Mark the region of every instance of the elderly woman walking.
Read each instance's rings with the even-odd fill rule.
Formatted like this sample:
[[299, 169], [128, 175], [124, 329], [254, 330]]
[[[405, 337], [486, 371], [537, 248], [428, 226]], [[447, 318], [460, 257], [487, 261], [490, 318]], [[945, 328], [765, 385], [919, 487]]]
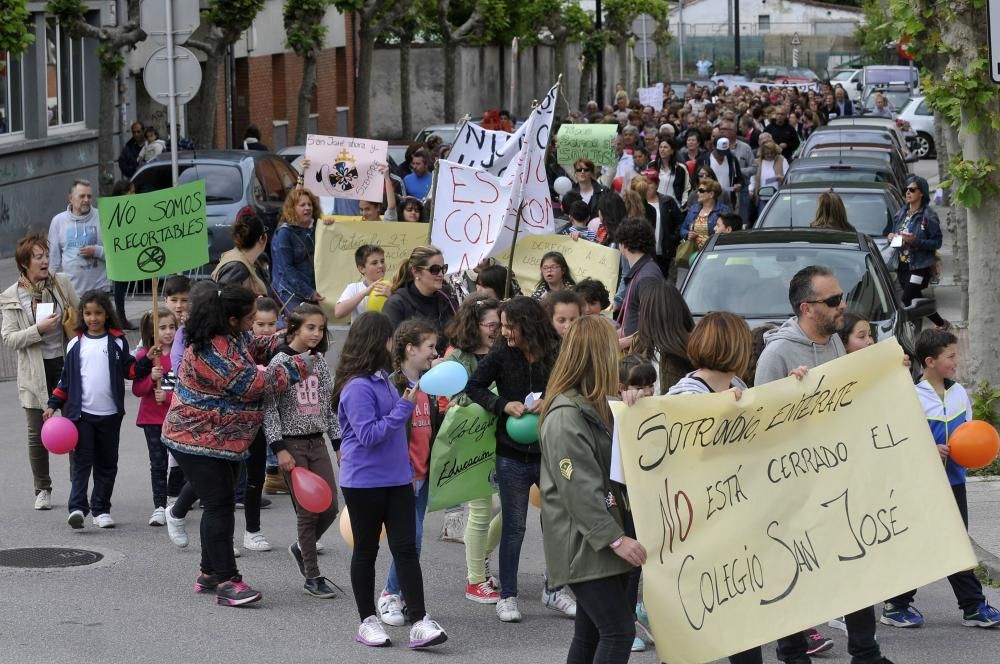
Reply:
[[2, 314], [1, 334], [5, 345], [17, 352], [17, 381], [19, 398], [27, 419], [29, 461], [33, 477], [35, 497], [34, 510], [51, 510], [51, 484], [48, 453], [41, 442], [42, 413], [62, 371], [66, 339], [62, 322], [65, 311], [76, 312], [78, 305], [78, 297], [67, 276], [61, 273], [54, 275], [49, 273], [49, 252], [47, 239], [43, 235], [31, 234], [18, 241], [15, 251], [15, 261], [20, 273], [20, 278], [0, 295], [0, 310]]

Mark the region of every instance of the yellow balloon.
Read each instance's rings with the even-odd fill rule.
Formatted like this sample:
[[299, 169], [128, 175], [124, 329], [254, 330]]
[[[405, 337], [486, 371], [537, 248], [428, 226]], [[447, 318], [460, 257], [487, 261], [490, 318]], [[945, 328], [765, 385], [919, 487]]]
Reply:
[[529, 494], [529, 502], [534, 506], [540, 509], [541, 505], [541, 496], [539, 487], [534, 484], [530, 487]]
[[[353, 533], [347, 507], [345, 506], [341, 512], [339, 519], [339, 527], [340, 533], [345, 542], [348, 546], [353, 548], [354, 542]], [[384, 541], [386, 537], [386, 532], [384, 524], [380, 536], [380, 541]]]
[[[381, 311], [388, 298], [387, 296], [377, 293], [373, 291], [367, 298], [367, 310], [377, 312]], [[384, 283], [388, 288], [391, 284], [388, 280], [384, 279], [378, 283]]]

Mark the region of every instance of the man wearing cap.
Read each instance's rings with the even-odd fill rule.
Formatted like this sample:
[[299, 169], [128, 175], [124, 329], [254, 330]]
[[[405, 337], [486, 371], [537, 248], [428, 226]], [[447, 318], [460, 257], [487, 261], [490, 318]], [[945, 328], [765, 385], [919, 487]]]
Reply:
[[714, 172], [723, 192], [722, 202], [734, 207], [734, 203], [738, 201], [739, 193], [745, 185], [745, 180], [738, 162], [731, 150], [730, 140], [725, 137], [719, 137], [715, 143], [715, 148], [698, 159], [696, 167], [706, 166]]

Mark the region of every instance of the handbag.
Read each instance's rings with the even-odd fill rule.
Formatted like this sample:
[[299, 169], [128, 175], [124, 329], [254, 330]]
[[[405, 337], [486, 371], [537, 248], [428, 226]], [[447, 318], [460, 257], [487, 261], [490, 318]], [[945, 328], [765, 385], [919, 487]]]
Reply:
[[62, 290], [57, 279], [53, 277], [53, 282], [58, 295], [59, 303], [63, 310], [62, 323], [64, 333], [67, 339], [73, 338], [77, 333], [77, 327], [79, 322], [77, 310], [69, 303]]
[[697, 250], [697, 246], [694, 240], [686, 239], [679, 244], [674, 257], [678, 266], [686, 268], [689, 267], [689, 259]]

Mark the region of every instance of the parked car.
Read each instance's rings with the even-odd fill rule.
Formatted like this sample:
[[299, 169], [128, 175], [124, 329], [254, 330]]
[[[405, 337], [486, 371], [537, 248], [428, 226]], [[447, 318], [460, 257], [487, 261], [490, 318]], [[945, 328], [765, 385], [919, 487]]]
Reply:
[[897, 151], [886, 146], [860, 144], [855, 146], [849, 145], [837, 145], [817, 147], [809, 152], [809, 158], [830, 157], [848, 158], [861, 157], [878, 159], [889, 165], [900, 180], [905, 181], [911, 172], [908, 163], [904, 161]]
[[457, 136], [461, 127], [462, 122], [445, 124], [433, 125], [424, 128], [419, 131], [413, 139], [413, 143], [425, 143], [430, 136], [435, 135], [439, 136], [445, 144], [452, 144]]
[[763, 65], [758, 70], [756, 79], [763, 79], [777, 83], [811, 83], [819, 81], [819, 77], [813, 70], [803, 67], [791, 67], [780, 65]]
[[897, 138], [899, 144], [909, 146], [910, 142], [900, 120], [878, 116], [863, 115], [838, 118], [831, 118], [826, 125], [828, 127], [842, 127], [857, 126], [867, 128], [877, 127], [891, 131]]
[[859, 85], [862, 75], [862, 69], [841, 69], [835, 71], [830, 80], [831, 85], [835, 86], [839, 84], [843, 87], [850, 98], [856, 102], [860, 99], [860, 90]]
[[916, 160], [905, 143], [899, 139], [898, 134], [890, 129], [873, 126], [856, 125], [852, 126], [832, 126], [818, 127], [800, 146], [798, 151], [802, 156], [807, 155], [813, 149], [821, 146], [847, 144], [879, 144], [893, 147], [905, 160], [911, 159]]
[[860, 182], [870, 182], [887, 183], [895, 187], [899, 192], [903, 192], [905, 179], [895, 172], [887, 161], [869, 157], [835, 157], [813, 157], [806, 159], [797, 159], [791, 162], [786, 172], [781, 186], [798, 183], [835, 182], [841, 184]]
[[904, 85], [877, 85], [875, 86], [866, 86], [862, 92], [860, 104], [860, 114], [863, 116], [872, 112], [876, 109], [876, 95], [880, 94], [887, 98], [890, 112], [897, 113], [906, 105], [913, 94], [913, 89]]
[[297, 170], [299, 170], [298, 166], [296, 165], [304, 155], [306, 146], [304, 145], [292, 145], [280, 149], [277, 153], [278, 154]]
[[[215, 264], [223, 252], [233, 247], [231, 228], [236, 219], [243, 216], [254, 216], [260, 219], [268, 229], [270, 238], [276, 228], [286, 195], [295, 186], [298, 175], [280, 155], [268, 152], [236, 150], [204, 150], [178, 153], [178, 185], [201, 179], [205, 180], [206, 194], [206, 211], [209, 241], [209, 262]], [[164, 153], [153, 161], [142, 166], [131, 179], [137, 193], [144, 193], [171, 187], [171, 162], [169, 154]]]
[[744, 317], [752, 328], [769, 323], [780, 324], [793, 315], [787, 296], [789, 283], [796, 272], [809, 265], [825, 265], [833, 270], [845, 295], [847, 309], [871, 321], [878, 341], [894, 335], [906, 352], [913, 357], [921, 318], [936, 307], [932, 298], [915, 299], [909, 308], [904, 308], [896, 283], [881, 257], [878, 247], [865, 234], [815, 229], [785, 229], [742, 231], [711, 236], [683, 282], [681, 293], [696, 319], [712, 311], [729, 311]]
[[933, 111], [928, 106], [923, 95], [912, 98], [898, 115], [900, 120], [908, 123], [916, 135], [914, 149], [915, 154], [920, 158], [936, 158], [936, 147], [934, 142], [935, 132], [935, 123]]
[[755, 224], [754, 228], [784, 228], [809, 227], [815, 217], [818, 197], [822, 192], [833, 191], [840, 196], [846, 209], [848, 221], [859, 231], [874, 239], [880, 246], [886, 243], [883, 232], [892, 216], [904, 205], [900, 191], [890, 184], [865, 182], [842, 183], [827, 181], [795, 183], [784, 186], [770, 199]]
[[919, 86], [919, 69], [910, 66], [888, 65], [871, 65], [863, 67], [859, 90], [870, 86], [899, 84], [914, 89]]

